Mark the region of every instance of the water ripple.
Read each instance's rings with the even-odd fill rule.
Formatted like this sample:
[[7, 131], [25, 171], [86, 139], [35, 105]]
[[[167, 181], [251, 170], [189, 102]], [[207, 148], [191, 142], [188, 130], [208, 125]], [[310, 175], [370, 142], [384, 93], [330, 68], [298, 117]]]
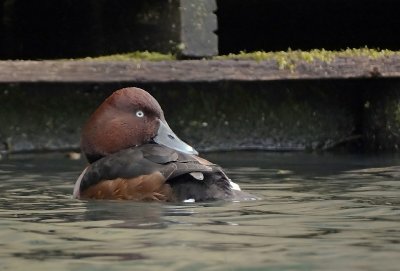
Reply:
[[83, 201], [72, 199], [71, 194], [74, 180], [83, 166], [83, 162], [66, 160], [60, 156], [25, 156], [3, 161], [0, 167], [0, 268], [20, 270], [29, 266], [32, 270], [45, 268], [59, 270], [130, 270], [133, 266], [139, 270], [239, 270], [397, 270], [399, 264], [400, 242], [400, 168], [396, 157], [362, 159], [344, 156], [319, 156], [299, 154], [280, 154], [244, 153], [232, 160], [230, 154], [211, 154], [209, 159], [220, 163], [226, 167], [231, 178], [241, 184], [242, 188], [261, 198], [255, 201], [167, 204], [112, 201]]

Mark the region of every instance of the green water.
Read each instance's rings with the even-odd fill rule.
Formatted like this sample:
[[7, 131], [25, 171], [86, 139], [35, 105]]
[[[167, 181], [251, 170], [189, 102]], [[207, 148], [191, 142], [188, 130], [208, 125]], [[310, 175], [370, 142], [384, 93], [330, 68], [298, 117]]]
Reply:
[[102, 201], [81, 201], [70, 198], [73, 184], [84, 165], [84, 161], [70, 161], [60, 154], [42, 155], [19, 155], [0, 160], [0, 270], [361, 270], [399, 270], [400, 260], [400, 158], [392, 156], [347, 156], [300, 154], [284, 154], [255, 152], [211, 153], [204, 157], [223, 165], [232, 179], [240, 184], [242, 188], [260, 197], [258, 201], [232, 202], [167, 204]]

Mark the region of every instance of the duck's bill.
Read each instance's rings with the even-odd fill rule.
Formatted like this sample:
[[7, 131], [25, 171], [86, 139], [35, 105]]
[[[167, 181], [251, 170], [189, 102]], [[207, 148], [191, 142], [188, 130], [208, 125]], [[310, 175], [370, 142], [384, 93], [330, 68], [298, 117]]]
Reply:
[[153, 139], [153, 141], [161, 145], [163, 145], [181, 152], [198, 155], [198, 153], [195, 149], [177, 137], [176, 135], [165, 121], [159, 120], [160, 125], [157, 134]]

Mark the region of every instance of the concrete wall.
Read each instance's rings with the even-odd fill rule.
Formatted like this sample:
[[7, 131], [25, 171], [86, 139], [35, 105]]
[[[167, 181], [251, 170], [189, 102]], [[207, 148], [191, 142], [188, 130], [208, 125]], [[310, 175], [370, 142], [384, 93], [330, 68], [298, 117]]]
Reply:
[[385, 150], [394, 151], [398, 150], [400, 135], [400, 80], [389, 80], [370, 79], [366, 80], [318, 80], [233, 83], [234, 82], [177, 84], [104, 84], [100, 85], [88, 84], [40, 84], [0, 85], [0, 150], [4, 152], [74, 149], [79, 149], [79, 135], [81, 127], [89, 115], [112, 91], [122, 87], [134, 85], [146, 89], [158, 99], [170, 125], [180, 137], [202, 151], [208, 150], [257, 149], [282, 151], [293, 150], [312, 150], [381, 151]]

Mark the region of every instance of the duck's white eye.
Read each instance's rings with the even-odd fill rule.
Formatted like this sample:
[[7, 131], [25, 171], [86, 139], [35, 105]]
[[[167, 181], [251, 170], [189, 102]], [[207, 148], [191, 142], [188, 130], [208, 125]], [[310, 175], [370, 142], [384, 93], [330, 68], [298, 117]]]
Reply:
[[140, 110], [136, 112], [136, 116], [140, 118], [144, 116], [144, 115], [143, 111]]

